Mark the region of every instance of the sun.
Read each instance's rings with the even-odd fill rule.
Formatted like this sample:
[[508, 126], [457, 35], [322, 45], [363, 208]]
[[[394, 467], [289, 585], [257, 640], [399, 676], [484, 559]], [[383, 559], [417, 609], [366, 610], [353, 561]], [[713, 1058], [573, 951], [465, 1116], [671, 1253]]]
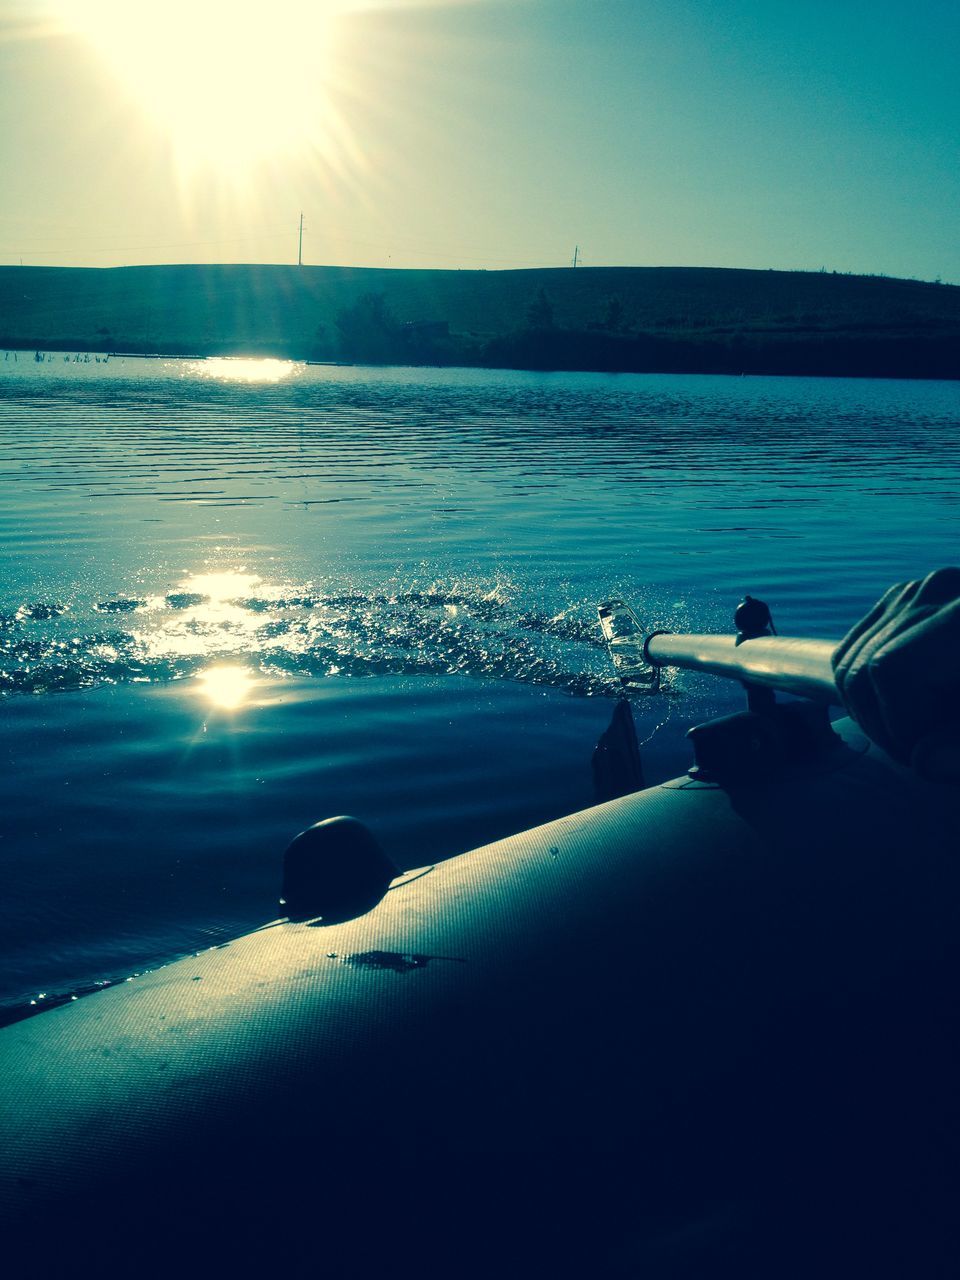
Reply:
[[334, 62], [335, 19], [345, 6], [338, 0], [169, 0], [162, 7], [126, 0], [62, 0], [67, 25], [91, 44], [129, 94], [168, 136], [181, 166], [240, 171], [305, 146], [324, 151], [333, 123], [328, 94]]

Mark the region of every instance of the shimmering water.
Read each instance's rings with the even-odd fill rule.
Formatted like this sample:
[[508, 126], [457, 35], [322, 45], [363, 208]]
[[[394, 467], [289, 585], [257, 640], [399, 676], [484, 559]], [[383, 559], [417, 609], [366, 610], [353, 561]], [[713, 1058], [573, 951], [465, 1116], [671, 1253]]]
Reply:
[[[960, 558], [960, 386], [941, 383], [323, 368], [267, 363], [104, 360], [0, 353], [0, 715], [4, 716], [0, 870], [4, 883], [0, 1007], [115, 978], [226, 937], [275, 915], [281, 849], [304, 824], [343, 811], [365, 819], [400, 864], [418, 865], [591, 803], [590, 750], [612, 713], [614, 686], [595, 624], [596, 601], [622, 595], [656, 628], [727, 631], [734, 603], [747, 590], [768, 599], [781, 632], [837, 637], [888, 584]], [[635, 712], [650, 780], [682, 771], [688, 759], [682, 733], [692, 721], [738, 704], [735, 690], [687, 677], [666, 697], [638, 699]]]

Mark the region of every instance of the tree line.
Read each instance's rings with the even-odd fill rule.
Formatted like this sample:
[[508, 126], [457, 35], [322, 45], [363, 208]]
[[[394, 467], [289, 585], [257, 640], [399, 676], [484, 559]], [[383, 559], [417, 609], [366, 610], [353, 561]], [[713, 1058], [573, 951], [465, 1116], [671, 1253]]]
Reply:
[[[543, 370], [757, 374], [960, 378], [960, 340], [953, 334], [837, 333], [797, 325], [792, 330], [762, 329], [662, 334], [635, 330], [619, 296], [607, 297], [600, 315], [581, 329], [557, 325], [554, 304], [545, 289], [539, 288], [514, 330], [485, 338], [449, 333], [444, 323], [402, 323], [391, 310], [384, 293], [368, 293], [338, 312], [335, 320], [337, 352], [342, 360], [360, 363], [387, 364], [462, 365]], [[331, 353], [324, 330], [323, 349]]]

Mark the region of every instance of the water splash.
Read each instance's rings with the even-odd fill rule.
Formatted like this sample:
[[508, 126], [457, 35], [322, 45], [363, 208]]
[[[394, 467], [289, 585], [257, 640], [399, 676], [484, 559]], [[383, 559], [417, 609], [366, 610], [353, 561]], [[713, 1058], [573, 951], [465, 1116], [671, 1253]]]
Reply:
[[239, 571], [191, 576], [166, 595], [140, 596], [120, 592], [108, 599], [72, 600], [69, 611], [59, 604], [35, 602], [4, 615], [0, 633], [0, 693], [42, 693], [136, 682], [168, 682], [196, 676], [218, 664], [237, 665], [268, 675], [359, 677], [386, 675], [452, 675], [515, 681], [559, 689], [582, 696], [611, 696], [620, 689], [609, 668], [591, 600], [575, 601], [556, 612], [529, 608], [529, 598], [508, 580], [406, 584], [392, 590], [339, 592], [273, 586], [254, 575]]
[[[75, 601], [70, 612], [38, 601], [5, 616], [0, 633], [0, 692], [48, 692], [138, 681], [166, 682], [198, 675], [218, 663], [244, 663], [264, 673], [315, 676], [446, 675], [489, 677], [563, 689], [583, 695], [610, 694], [613, 685], [588, 601], [551, 614], [526, 607], [521, 594], [505, 582], [459, 582], [374, 591], [272, 590], [254, 575], [199, 575], [167, 595], [141, 596], [119, 594], [107, 600]], [[111, 627], [81, 625], [109, 616]]]

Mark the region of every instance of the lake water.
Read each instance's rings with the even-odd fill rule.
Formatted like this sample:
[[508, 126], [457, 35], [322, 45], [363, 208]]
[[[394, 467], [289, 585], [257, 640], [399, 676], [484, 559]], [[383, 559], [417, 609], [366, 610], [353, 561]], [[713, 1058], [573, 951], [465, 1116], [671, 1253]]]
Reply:
[[[0, 1018], [219, 942], [277, 915], [281, 850], [299, 829], [330, 814], [353, 813], [368, 823], [400, 866], [418, 866], [592, 803], [591, 748], [609, 720], [617, 690], [596, 627], [596, 602], [621, 595], [652, 628], [730, 631], [732, 609], [746, 590], [768, 601], [780, 632], [838, 638], [889, 584], [960, 559], [960, 384], [313, 367], [276, 362], [104, 360], [0, 352], [0, 714], [3, 724], [0, 788]], [[633, 700], [648, 782], [687, 767], [686, 727], [741, 703], [736, 688], [690, 675], [673, 680], [668, 695]]]

